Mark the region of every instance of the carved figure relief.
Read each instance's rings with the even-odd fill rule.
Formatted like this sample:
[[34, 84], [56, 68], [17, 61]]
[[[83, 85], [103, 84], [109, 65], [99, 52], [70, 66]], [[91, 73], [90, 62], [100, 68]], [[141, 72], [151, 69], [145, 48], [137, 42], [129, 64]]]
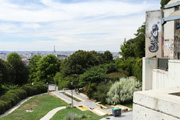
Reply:
[[151, 43], [149, 47], [149, 51], [153, 53], [157, 52], [159, 48], [158, 43], [159, 43], [158, 38], [158, 31], [159, 29], [157, 24], [154, 24], [152, 27], [151, 36], [149, 37], [150, 41], [150, 43]]

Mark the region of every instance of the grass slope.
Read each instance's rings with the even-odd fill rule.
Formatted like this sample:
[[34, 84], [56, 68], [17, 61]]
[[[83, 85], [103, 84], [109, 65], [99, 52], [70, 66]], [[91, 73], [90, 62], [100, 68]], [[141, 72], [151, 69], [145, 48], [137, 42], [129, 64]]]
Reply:
[[53, 120], [63, 120], [66, 115], [67, 117], [68, 113], [69, 112], [77, 114], [77, 116], [81, 116], [84, 115], [88, 118], [82, 119], [85, 120], [98, 120], [106, 116], [101, 117], [103, 116], [98, 116], [95, 114], [89, 111], [80, 111], [79, 109], [75, 108], [66, 108], [68, 109], [64, 109], [62, 110], [57, 112], [53, 117], [53, 118], [50, 119]]
[[[46, 94], [42, 95], [36, 96], [35, 97], [31, 99], [26, 102], [13, 112], [10, 114], [0, 119], [1, 120], [38, 120], [44, 116], [51, 110], [57, 107], [63, 106], [67, 106], [68, 105], [64, 102], [60, 100], [60, 99], [50, 95]], [[32, 107], [33, 111], [34, 112], [27, 112], [24, 110], [30, 110]]]

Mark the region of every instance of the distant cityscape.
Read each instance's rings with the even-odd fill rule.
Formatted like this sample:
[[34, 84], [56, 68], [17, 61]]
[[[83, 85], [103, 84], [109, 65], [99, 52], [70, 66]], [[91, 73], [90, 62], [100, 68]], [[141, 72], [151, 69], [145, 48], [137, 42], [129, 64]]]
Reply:
[[[57, 51], [53, 50], [55, 51], [0, 51], [0, 59], [6, 60], [8, 55], [9, 54], [14, 52], [18, 53], [21, 57], [23, 62], [27, 65], [29, 64], [29, 60], [35, 55], [41, 55], [42, 57], [48, 55], [48, 54], [52, 54], [59, 58], [61, 60], [63, 60], [73, 54], [75, 51]], [[113, 56], [113, 59], [119, 58], [120, 56], [118, 52], [111, 52]], [[102, 53], [105, 51], [98, 51], [96, 52]]]

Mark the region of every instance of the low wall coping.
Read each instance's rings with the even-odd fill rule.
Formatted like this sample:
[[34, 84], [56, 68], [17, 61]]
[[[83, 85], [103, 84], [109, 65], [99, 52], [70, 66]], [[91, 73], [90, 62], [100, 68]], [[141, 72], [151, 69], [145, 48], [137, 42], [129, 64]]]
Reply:
[[172, 95], [169, 94], [172, 93], [180, 93], [180, 87], [175, 87], [177, 88], [168, 88], [153, 90], [137, 92], [134, 93], [134, 98], [133, 100], [134, 104], [137, 104], [144, 107], [160, 112], [167, 114], [171, 116], [176, 116], [174, 117], [180, 118], [180, 96]]
[[180, 60], [170, 60], [167, 62], [174, 63], [180, 63]]
[[168, 74], [168, 71], [163, 70], [159, 69], [153, 69], [154, 72], [160, 72], [158, 73]]

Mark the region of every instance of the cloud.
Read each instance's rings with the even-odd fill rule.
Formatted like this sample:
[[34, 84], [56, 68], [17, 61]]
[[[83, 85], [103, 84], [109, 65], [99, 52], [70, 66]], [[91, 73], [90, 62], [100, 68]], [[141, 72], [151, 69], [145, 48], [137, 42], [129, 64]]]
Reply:
[[[0, 0], [0, 33], [13, 37], [20, 38], [28, 38], [28, 40], [34, 39], [28, 43], [21, 41], [13, 41], [0, 42], [0, 48], [8, 50], [18, 49], [23, 50], [51, 50], [55, 44], [58, 51], [59, 50], [76, 50], [80, 49], [91, 50], [104, 50], [119, 51], [120, 46], [124, 40], [124, 37], [128, 39], [134, 37], [134, 33], [136, 32], [137, 28], [141, 26], [145, 20], [145, 11], [148, 10], [154, 9], [159, 7], [159, 2], [148, 2], [146, 1], [135, 3], [116, 0], [93, 0], [85, 1], [75, 0], [67, 2], [61, 2], [58, 0], [41, 0], [37, 2], [25, 3], [19, 3], [14, 1], [8, 0]], [[20, 46], [18, 47], [8, 47], [14, 45]], [[46, 38], [46, 40], [42, 39]]]
[[[148, 9], [149, 8], [157, 5], [149, 3], [144, 2], [142, 3], [134, 4], [116, 1], [101, 1], [97, 2], [95, 1], [91, 1], [69, 4], [62, 3], [53, 1], [54, 0], [41, 0], [42, 4], [46, 5], [43, 8], [42, 5], [36, 6], [38, 5], [30, 4], [25, 5], [27, 6], [17, 4], [7, 3], [7, 2], [3, 0], [0, 5], [0, 15], [1, 13], [0, 19], [3, 20], [7, 21], [30, 22], [50, 22], [64, 20], [76, 19], [86, 17], [95, 17], [100, 16], [104, 17], [111, 16], [125, 16], [130, 14], [134, 14], [139, 12], [143, 12], [143, 11]], [[33, 10], [29, 9], [30, 7], [36, 9], [37, 10]]]

